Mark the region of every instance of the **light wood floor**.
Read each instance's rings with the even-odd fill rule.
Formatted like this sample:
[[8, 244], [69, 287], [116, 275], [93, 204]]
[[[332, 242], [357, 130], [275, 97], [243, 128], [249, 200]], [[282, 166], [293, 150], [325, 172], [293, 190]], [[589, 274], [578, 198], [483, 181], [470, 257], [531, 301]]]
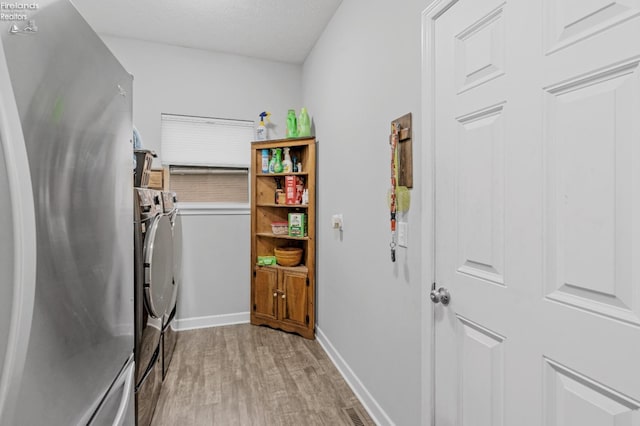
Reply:
[[[317, 341], [267, 328], [244, 324], [180, 332], [176, 349], [152, 422], [152, 426], [227, 425], [303, 426], [312, 425], [348, 426], [375, 425]], [[359, 416], [352, 421], [354, 412]]]

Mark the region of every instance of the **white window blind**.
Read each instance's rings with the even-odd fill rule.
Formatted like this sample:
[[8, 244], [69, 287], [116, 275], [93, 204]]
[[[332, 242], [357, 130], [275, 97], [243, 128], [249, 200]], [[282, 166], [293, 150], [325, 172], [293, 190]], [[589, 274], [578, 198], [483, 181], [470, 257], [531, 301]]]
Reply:
[[250, 163], [250, 143], [254, 138], [254, 121], [224, 119], [167, 114], [161, 114], [161, 156], [163, 165], [182, 165], [249, 168]]

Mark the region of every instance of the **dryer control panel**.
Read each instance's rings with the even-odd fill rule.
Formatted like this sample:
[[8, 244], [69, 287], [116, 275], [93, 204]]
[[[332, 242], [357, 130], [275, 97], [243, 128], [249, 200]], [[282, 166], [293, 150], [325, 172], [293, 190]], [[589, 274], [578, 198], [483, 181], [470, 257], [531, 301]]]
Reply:
[[164, 211], [164, 213], [169, 213], [173, 211], [176, 207], [175, 204], [177, 201], [177, 196], [175, 192], [163, 191], [162, 194], [162, 199]]
[[140, 213], [141, 227], [143, 234], [145, 233], [148, 221], [155, 216], [163, 213], [163, 208], [162, 195], [161, 191], [143, 188], [135, 188], [140, 209]]

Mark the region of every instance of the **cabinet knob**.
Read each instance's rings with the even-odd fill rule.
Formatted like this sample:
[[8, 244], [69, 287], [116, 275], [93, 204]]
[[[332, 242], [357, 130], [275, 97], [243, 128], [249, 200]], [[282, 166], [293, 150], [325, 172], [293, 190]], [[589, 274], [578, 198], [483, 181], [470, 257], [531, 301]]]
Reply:
[[282, 299], [285, 299], [286, 297], [286, 296], [284, 293], [282, 296]]
[[273, 297], [277, 297], [277, 293], [275, 291], [273, 294]]

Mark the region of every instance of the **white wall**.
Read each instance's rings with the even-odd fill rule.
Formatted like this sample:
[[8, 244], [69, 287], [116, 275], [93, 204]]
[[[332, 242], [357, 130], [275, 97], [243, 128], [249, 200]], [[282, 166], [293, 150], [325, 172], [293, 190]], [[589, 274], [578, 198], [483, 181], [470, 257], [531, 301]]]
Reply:
[[274, 127], [270, 129], [270, 138], [285, 138], [286, 116], [288, 108], [299, 109], [302, 97], [301, 66], [244, 57], [241, 56], [113, 37], [103, 36], [103, 40], [123, 65], [134, 77], [134, 123], [142, 135], [146, 148], [156, 150], [161, 161], [160, 142], [160, 113], [170, 113], [210, 117], [258, 120], [258, 114], [265, 110], [272, 112], [272, 120]]
[[[420, 241], [421, 227], [421, 132], [420, 17], [429, 0], [406, 0], [401, 6], [390, 0], [344, 0], [303, 67], [110, 37], [104, 40], [134, 77], [134, 119], [147, 147], [159, 151], [160, 112], [251, 119], [264, 109], [273, 111], [279, 137], [283, 136], [287, 108], [299, 108], [304, 101], [313, 119], [318, 139], [318, 292], [317, 311], [318, 329], [355, 376], [379, 409], [378, 419], [382, 424], [413, 425], [421, 423], [421, 344], [422, 340], [421, 305], [427, 300], [422, 292], [421, 259]], [[183, 319], [248, 311], [249, 291], [249, 216], [183, 216], [185, 273], [179, 317]], [[388, 139], [390, 120], [412, 111], [414, 122], [414, 184], [409, 222], [409, 249], [400, 248], [395, 265], [389, 259], [389, 213], [386, 204], [390, 154]], [[345, 229], [342, 237], [329, 227], [332, 213], [344, 213]]]
[[250, 294], [250, 268], [249, 264], [250, 252], [250, 229], [249, 216], [245, 215], [199, 216], [182, 216], [182, 226], [184, 242], [183, 253], [183, 287], [179, 297], [177, 314], [180, 328], [189, 328], [224, 323], [231, 314], [247, 313], [242, 316], [232, 316], [231, 322], [241, 319], [248, 321]]
[[[161, 159], [160, 138], [160, 118], [162, 113], [254, 120], [261, 111], [267, 110], [273, 113], [274, 128], [270, 129], [270, 138], [284, 137], [287, 109], [301, 107], [301, 66], [120, 38], [103, 36], [103, 40], [134, 78], [134, 122], [142, 136], [145, 148], [155, 150]], [[177, 316], [182, 324], [205, 325], [209, 323], [219, 323], [218, 316], [249, 311], [250, 267], [249, 210], [243, 215], [183, 215], [183, 287], [180, 292]], [[188, 321], [197, 317], [199, 322]]]
[[[416, 425], [421, 423], [421, 304], [427, 300], [422, 293], [421, 260], [420, 237], [421, 231], [421, 32], [421, 13], [428, 4], [428, 0], [408, 0], [400, 3], [388, 0], [344, 0], [337, 12], [303, 66], [304, 101], [314, 121], [319, 146], [318, 223], [317, 246], [318, 327], [383, 412], [378, 421], [400, 425]], [[391, 121], [408, 112], [413, 113], [414, 187], [411, 193], [411, 209], [407, 216], [409, 223], [409, 248], [398, 250], [396, 264], [390, 261], [389, 211], [385, 200], [390, 183], [390, 148], [388, 142]], [[342, 239], [330, 227], [330, 218], [333, 213], [343, 213], [345, 225]]]

